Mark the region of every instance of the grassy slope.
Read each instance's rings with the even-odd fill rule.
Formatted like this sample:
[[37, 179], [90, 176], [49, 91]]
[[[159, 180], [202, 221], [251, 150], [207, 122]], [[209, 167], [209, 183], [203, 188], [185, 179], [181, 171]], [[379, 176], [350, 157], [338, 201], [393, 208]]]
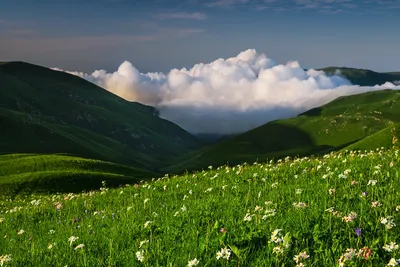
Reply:
[[[294, 118], [271, 122], [243, 134], [215, 145], [204, 148], [173, 161], [172, 166], [165, 169], [165, 171], [173, 171], [197, 169], [212, 165], [216, 166], [227, 163], [237, 164], [245, 161], [249, 162], [291, 155], [306, 155], [340, 149], [361, 140], [382, 130], [400, 121], [400, 93], [397, 91], [385, 90], [351, 96], [341, 97], [321, 107], [313, 109]], [[385, 146], [390, 143], [391, 137], [389, 139], [381, 138], [374, 139], [382, 143], [374, 143], [375, 147]]]
[[[181, 155], [201, 145], [198, 140], [176, 125], [170, 122], [157, 117], [153, 108], [136, 103], [132, 103], [124, 100], [91, 83], [72, 75], [25, 63], [17, 62], [12, 62], [0, 65], [0, 105], [2, 116], [0, 122], [0, 138], [2, 142], [0, 153], [47, 152], [66, 152], [65, 146], [69, 152], [76, 155], [108, 160], [140, 167], [144, 167], [153, 169], [166, 159]], [[25, 142], [28, 137], [21, 134], [11, 136], [10, 131], [17, 128], [29, 133], [29, 142]], [[43, 136], [57, 135], [48, 142]], [[38, 143], [43, 143], [42, 147], [38, 149]], [[24, 146], [18, 146], [17, 143], [24, 143]]]
[[129, 183], [134, 183], [138, 181], [159, 176], [151, 172], [103, 161], [87, 159], [62, 155], [13, 154], [9, 154], [0, 156], [0, 195], [14, 195], [18, 193], [23, 193], [40, 192], [44, 193], [51, 192], [80, 192], [84, 190], [98, 189], [102, 181], [106, 180], [113, 186]]
[[[17, 198], [11, 201], [0, 196], [0, 255], [11, 255], [12, 261], [4, 266], [144, 266], [148, 267], [187, 266], [188, 261], [197, 258], [200, 266], [295, 266], [294, 257], [304, 250], [309, 257], [302, 262], [307, 266], [337, 266], [339, 260], [349, 247], [355, 249], [355, 254], [364, 247], [372, 250], [372, 255], [364, 257], [355, 255], [343, 266], [385, 266], [391, 258], [399, 259], [399, 249], [389, 253], [382, 248], [392, 242], [400, 242], [399, 182], [399, 151], [389, 150], [370, 153], [332, 154], [322, 158], [307, 158], [231, 168], [222, 167], [216, 170], [169, 178], [124, 188], [88, 194], [36, 196]], [[232, 249], [229, 260], [215, 258], [222, 248]], [[382, 223], [383, 218], [396, 224], [392, 229]], [[139, 262], [135, 254], [141, 250], [145, 261]], [[353, 211], [356, 215], [349, 222], [344, 221]], [[279, 238], [285, 236], [288, 244], [287, 248]], [[279, 247], [283, 249], [282, 254], [272, 252]], [[62, 209], [57, 212], [56, 205], [61, 201]], [[67, 240], [72, 236], [79, 238], [71, 243]], [[281, 229], [275, 238], [272, 232], [276, 229]], [[355, 231], [356, 227], [362, 229], [359, 237]], [[300, 203], [307, 204], [301, 208], [294, 205]], [[74, 249], [80, 244], [86, 245], [81, 249]], [[24, 233], [18, 234], [22, 228]]]

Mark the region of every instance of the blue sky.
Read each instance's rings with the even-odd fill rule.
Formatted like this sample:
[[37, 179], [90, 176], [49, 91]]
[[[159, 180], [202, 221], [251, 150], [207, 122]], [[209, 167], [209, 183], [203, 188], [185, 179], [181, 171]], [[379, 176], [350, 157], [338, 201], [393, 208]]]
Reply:
[[290, 60], [298, 60], [304, 68], [316, 68], [330, 66], [342, 66], [368, 68], [378, 71], [400, 71], [400, 54], [398, 50], [400, 39], [398, 32], [400, 25], [400, 1], [396, 0], [211, 0], [60, 0], [0, 0], [0, 61], [20, 60], [47, 66], [79, 71], [91, 72], [96, 69], [114, 70], [125, 60], [129, 60], [142, 72], [167, 71], [173, 68], [190, 67], [199, 62], [209, 62], [219, 58], [231, 57], [249, 48], [253, 48], [280, 63], [285, 63]]

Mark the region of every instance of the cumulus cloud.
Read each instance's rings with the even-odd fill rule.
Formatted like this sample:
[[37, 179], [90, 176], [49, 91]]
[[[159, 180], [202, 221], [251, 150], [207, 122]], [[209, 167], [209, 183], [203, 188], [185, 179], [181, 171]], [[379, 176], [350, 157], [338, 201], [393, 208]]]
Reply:
[[104, 70], [97, 70], [91, 74], [68, 72], [86, 79], [125, 99], [138, 102], [156, 107], [160, 112], [160, 116], [173, 122], [190, 132], [196, 134], [202, 133], [233, 134], [249, 130], [272, 120], [291, 117], [307, 110], [327, 103], [340, 96], [384, 89], [400, 89], [400, 85], [395, 85], [389, 82], [371, 87], [364, 87], [353, 85], [347, 80], [338, 75], [328, 76], [323, 72], [312, 69], [306, 71], [295, 61], [284, 64], [278, 64], [263, 54], [257, 53], [253, 48], [240, 53], [235, 57], [224, 59], [220, 58], [210, 63], [200, 63], [195, 65], [190, 69], [173, 69], [167, 73], [142, 73], [127, 61], [121, 64], [117, 71], [110, 73]]

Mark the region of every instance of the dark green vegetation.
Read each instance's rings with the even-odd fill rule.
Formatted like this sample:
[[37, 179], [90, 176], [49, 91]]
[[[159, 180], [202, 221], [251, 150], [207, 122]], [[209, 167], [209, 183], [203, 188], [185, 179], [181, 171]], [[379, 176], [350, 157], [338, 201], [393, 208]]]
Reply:
[[358, 69], [342, 67], [341, 68], [335, 67], [329, 67], [321, 69], [322, 70], [329, 75], [337, 74], [346, 78], [355, 84], [362, 86], [373, 86], [378, 84], [380, 85], [386, 82], [394, 82], [400, 80], [400, 72], [380, 73], [369, 70], [363, 69]]
[[294, 118], [274, 121], [235, 137], [184, 156], [178, 159], [175, 164], [171, 164], [165, 171], [178, 171], [186, 168], [190, 170], [204, 168], [210, 165], [216, 166], [226, 164], [239, 164], [245, 162], [263, 161], [269, 158], [279, 158], [287, 156], [319, 154], [323, 154], [334, 150], [347, 149], [369, 149], [379, 147], [391, 147], [393, 136], [399, 137], [400, 109], [400, 92], [393, 90], [383, 90], [339, 98], [323, 106], [312, 109]]
[[0, 153], [67, 153], [73, 155], [109, 161], [150, 170], [156, 170], [166, 160], [183, 154], [200, 147], [201, 143], [194, 137], [173, 123], [158, 117], [154, 108], [137, 103], [128, 102], [89, 82], [76, 76], [21, 62], [0, 63]]
[[19, 193], [42, 192], [80, 192], [83, 190], [97, 189], [101, 187], [103, 179], [114, 186], [128, 183], [132, 184], [138, 182], [142, 179], [147, 179], [158, 176], [151, 172], [107, 162], [62, 155], [44, 155], [22, 154], [9, 154], [0, 156], [0, 195], [14, 195]]

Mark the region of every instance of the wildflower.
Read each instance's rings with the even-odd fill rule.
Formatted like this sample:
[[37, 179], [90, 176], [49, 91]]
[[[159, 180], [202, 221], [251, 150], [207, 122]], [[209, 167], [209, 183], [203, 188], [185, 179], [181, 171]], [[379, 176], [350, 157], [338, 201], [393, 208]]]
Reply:
[[273, 231], [271, 235], [271, 238], [269, 242], [278, 243], [282, 242], [283, 240], [281, 236], [280, 231], [283, 229], [277, 229]]
[[273, 248], [273, 253], [280, 254], [281, 254], [285, 251], [284, 250], [281, 246], [277, 246]]
[[54, 247], [55, 243], [51, 244], [53, 243], [49, 243], [47, 248], [50, 250]]
[[276, 182], [271, 185], [272, 188], [276, 188], [278, 186], [278, 182]]
[[363, 248], [359, 250], [358, 255], [358, 257], [363, 257], [361, 258], [367, 259], [372, 255], [373, 251], [372, 249], [367, 247], [366, 245], [364, 248], [363, 246]]
[[226, 233], [227, 231], [225, 228], [221, 228], [220, 231], [222, 233]]
[[3, 223], [4, 222], [4, 218], [1, 218], [0, 216], [0, 223]]
[[5, 263], [10, 262], [12, 261], [11, 254], [8, 254], [4, 255], [0, 255], [0, 266], [3, 266]]
[[346, 253], [342, 254], [338, 261], [339, 265], [340, 266], [344, 266], [346, 261], [350, 261], [357, 255], [354, 249], [352, 248], [348, 248], [350, 249], [346, 249]]
[[25, 233], [25, 230], [22, 229], [16, 234], [21, 235]]
[[251, 221], [253, 216], [255, 215], [247, 213], [244, 218], [244, 221]]
[[399, 205], [397, 206], [396, 207], [396, 211], [400, 211], [400, 205]]
[[395, 242], [391, 242], [388, 244], [386, 244], [382, 247], [385, 251], [390, 252], [391, 252], [398, 249], [399, 248], [399, 244], [398, 246]]
[[185, 205], [184, 204], [181, 208], [182, 212], [186, 212], [187, 209]]
[[154, 222], [152, 221], [146, 221], [144, 225], [145, 229], [146, 228], [152, 223]]
[[74, 250], [81, 249], [82, 249], [86, 246], [83, 244], [78, 244], [80, 245], [76, 246]]
[[350, 212], [348, 215], [343, 217], [342, 220], [344, 222], [351, 222], [355, 219], [357, 218], [357, 213], [353, 212]]
[[260, 211], [262, 211], [263, 208], [262, 207], [257, 205], [255, 208], [255, 212]]
[[371, 206], [375, 208], [375, 207], [379, 207], [383, 205], [378, 201], [374, 201], [376, 202], [371, 202]]
[[391, 266], [390, 267], [399, 265], [400, 261], [399, 259], [396, 260], [395, 258], [391, 258], [388, 264], [387, 265], [387, 266]]
[[71, 236], [68, 240], [70, 243], [70, 247], [72, 244], [72, 243], [79, 239], [79, 237]]
[[295, 255], [294, 260], [297, 263], [295, 264], [299, 264], [302, 261], [310, 257], [309, 256], [306, 252], [307, 251], [303, 251], [301, 252], [297, 255]]
[[351, 180], [351, 185], [357, 185], [359, 183], [357, 181], [353, 180], [352, 182]]
[[377, 180], [369, 180], [367, 185], [370, 185], [375, 186], [377, 182]]
[[355, 232], [358, 237], [361, 235], [361, 230], [363, 229], [359, 228], [355, 228]]
[[302, 189], [296, 189], [296, 194], [301, 194], [302, 193]]
[[388, 216], [387, 218], [381, 217], [380, 220], [381, 224], [385, 225], [386, 230], [387, 229], [391, 229], [395, 226], [397, 225], [393, 222], [392, 216]]
[[140, 248], [145, 245], [149, 243], [149, 240], [143, 240], [145, 241], [141, 241], [139, 245], [139, 249]]
[[328, 190], [329, 194], [329, 195], [333, 195], [334, 194], [336, 190], [332, 188]]
[[188, 261], [188, 267], [190, 267], [195, 266], [199, 264], [199, 262], [196, 257], [195, 259]]
[[138, 261], [143, 262], [144, 260], [144, 252], [142, 249], [141, 251], [137, 251], [136, 254], [136, 258], [137, 256]]
[[221, 249], [221, 250], [217, 252], [217, 256], [216, 257], [218, 261], [221, 258], [228, 260], [229, 260], [231, 254], [231, 250], [226, 248], [225, 248]]
[[148, 202], [149, 200], [149, 198], [147, 198], [144, 200], [144, 204]]
[[309, 205], [307, 203], [301, 202], [295, 203], [294, 201], [293, 205], [294, 207], [301, 208], [305, 208]]
[[263, 215], [262, 219], [265, 220], [269, 217], [275, 216], [276, 212], [275, 214], [275, 209], [268, 209], [265, 211], [265, 215]]
[[177, 211], [176, 213], [175, 211], [174, 217], [178, 216], [179, 215], [179, 211]]

